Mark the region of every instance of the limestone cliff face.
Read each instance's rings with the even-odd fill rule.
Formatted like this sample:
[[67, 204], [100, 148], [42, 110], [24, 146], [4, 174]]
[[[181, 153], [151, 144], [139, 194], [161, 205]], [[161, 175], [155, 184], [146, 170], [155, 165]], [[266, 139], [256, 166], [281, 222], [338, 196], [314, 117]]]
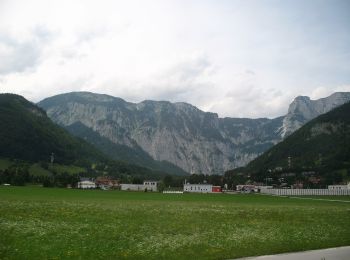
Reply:
[[[142, 149], [155, 160], [162, 161], [167, 161], [190, 173], [221, 174], [227, 170], [246, 165], [246, 164], [310, 120], [350, 100], [350, 93], [336, 93], [326, 98], [315, 100], [301, 96], [296, 98], [291, 104], [287, 116], [273, 119], [219, 118], [217, 114], [204, 112], [189, 104], [183, 103], [172, 103], [165, 101], [146, 101], [136, 104], [127, 102], [119, 98], [85, 92], [75, 92], [47, 98], [38, 104], [46, 110], [49, 117], [58, 124], [68, 127], [76, 123], [80, 123], [116, 144], [125, 145], [131, 148]], [[121, 152], [116, 149], [115, 153]]]
[[312, 100], [308, 97], [304, 96], [299, 96], [290, 104], [289, 109], [287, 114], [283, 120], [283, 124], [281, 130], [282, 138], [289, 135], [298, 129], [307, 122], [316, 117], [327, 112], [328, 112], [334, 108], [339, 106], [345, 103], [350, 101], [350, 92], [338, 92], [333, 94], [328, 97], [316, 100]]
[[280, 135], [277, 130], [281, 127], [282, 118], [272, 119], [249, 119], [219, 118], [217, 114], [204, 112], [193, 106], [185, 103], [173, 103], [162, 101], [146, 101], [136, 104], [126, 102], [121, 99], [109, 96], [83, 92], [76, 92], [55, 96], [44, 100], [38, 104], [46, 110], [49, 117], [57, 123], [64, 126], [69, 126], [75, 123], [79, 122], [107, 138], [114, 143], [135, 147], [140, 147], [155, 160], [170, 162], [190, 173], [221, 174], [226, 170], [244, 165], [270, 147], [281, 139]]

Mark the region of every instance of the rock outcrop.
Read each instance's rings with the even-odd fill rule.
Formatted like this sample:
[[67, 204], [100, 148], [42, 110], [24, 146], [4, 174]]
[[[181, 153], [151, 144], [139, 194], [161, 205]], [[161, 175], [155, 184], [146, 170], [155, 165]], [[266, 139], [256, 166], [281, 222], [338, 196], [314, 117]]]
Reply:
[[[229, 169], [243, 166], [296, 130], [310, 120], [350, 100], [350, 93], [336, 93], [326, 98], [315, 100], [302, 96], [297, 97], [291, 104], [287, 116], [272, 119], [262, 118], [258, 119], [238, 118], [219, 118], [217, 114], [202, 111], [188, 103], [172, 103], [165, 101], [145, 101], [136, 104], [127, 102], [122, 99], [110, 96], [85, 92], [75, 92], [47, 98], [38, 104], [46, 110], [49, 117], [57, 123], [68, 128], [72, 125], [78, 123], [82, 124], [115, 144], [126, 146], [132, 149], [142, 150], [155, 160], [169, 162], [190, 173], [220, 174]], [[116, 149], [115, 153], [122, 152]]]

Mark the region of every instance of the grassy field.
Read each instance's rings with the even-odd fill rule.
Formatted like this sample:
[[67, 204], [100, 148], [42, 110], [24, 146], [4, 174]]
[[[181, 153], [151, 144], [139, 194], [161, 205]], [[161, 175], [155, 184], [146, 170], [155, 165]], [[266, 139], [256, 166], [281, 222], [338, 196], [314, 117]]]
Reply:
[[341, 202], [304, 200], [258, 195], [194, 194], [171, 194], [106, 191], [89, 191], [32, 187], [0, 187], [0, 259], [176, 259], [227, 259], [245, 256], [268, 254], [339, 246], [350, 245], [350, 202]]
[[32, 164], [29, 169], [29, 174], [33, 176], [49, 176], [53, 175], [47, 170], [41, 167], [39, 163], [34, 163], [36, 164]]

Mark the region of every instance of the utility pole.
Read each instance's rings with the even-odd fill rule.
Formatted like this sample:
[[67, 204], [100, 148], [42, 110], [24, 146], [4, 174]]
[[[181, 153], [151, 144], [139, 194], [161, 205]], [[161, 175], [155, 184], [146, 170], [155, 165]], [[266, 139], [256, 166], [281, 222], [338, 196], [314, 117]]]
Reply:
[[51, 166], [51, 170], [53, 168], [54, 158], [54, 153], [52, 153], [50, 158]]
[[193, 160], [193, 151], [191, 151], [190, 154], [191, 168], [190, 174], [193, 175], [194, 173], [193, 167], [194, 169]]
[[291, 161], [292, 157], [290, 155], [288, 158], [288, 168], [291, 169]]

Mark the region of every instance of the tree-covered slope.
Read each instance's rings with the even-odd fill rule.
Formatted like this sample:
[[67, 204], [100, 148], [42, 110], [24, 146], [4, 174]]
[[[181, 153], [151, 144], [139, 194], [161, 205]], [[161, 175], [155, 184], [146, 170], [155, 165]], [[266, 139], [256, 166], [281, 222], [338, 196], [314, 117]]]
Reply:
[[[24, 165], [27, 171], [33, 163], [42, 162], [46, 163], [50, 161], [51, 154], [54, 153], [54, 161], [56, 165], [60, 164], [69, 167], [76, 165], [84, 167], [85, 175], [90, 176], [107, 175], [122, 179], [125, 181], [133, 181], [133, 178], [144, 179], [158, 179], [174, 171], [165, 171], [165, 167], [155, 170], [133, 164], [130, 161], [126, 160], [128, 156], [140, 156], [137, 154], [133, 155], [132, 151], [124, 150], [125, 156], [120, 158], [112, 155], [109, 151], [111, 144], [100, 138], [95, 139], [95, 143], [91, 144], [80, 138], [73, 136], [66, 130], [52, 122], [47, 116], [45, 111], [20, 96], [12, 94], [0, 94], [0, 120], [1, 124], [0, 133], [0, 158], [8, 158], [11, 162], [9, 167], [15, 164], [17, 168], [21, 168], [19, 164]], [[100, 151], [94, 145], [106, 146], [104, 150]], [[80, 129], [84, 134], [93, 135], [93, 133]]]
[[350, 166], [350, 103], [345, 104], [328, 112], [318, 117], [309, 122], [285, 139], [251, 162], [244, 168], [233, 170], [233, 172], [244, 172], [252, 174], [262, 174], [270, 170], [276, 169], [276, 167], [285, 171], [289, 169], [318, 170], [323, 171], [328, 170], [347, 169], [349, 172]]
[[54, 153], [55, 161], [61, 163], [67, 164], [80, 163], [84, 161], [95, 161], [104, 159], [103, 154], [89, 144], [79, 139], [72, 136], [65, 130], [53, 123], [46, 115], [45, 111], [20, 96], [11, 94], [0, 94], [0, 120], [1, 124], [0, 133], [0, 157], [13, 158], [30, 161], [48, 161], [52, 153]]

